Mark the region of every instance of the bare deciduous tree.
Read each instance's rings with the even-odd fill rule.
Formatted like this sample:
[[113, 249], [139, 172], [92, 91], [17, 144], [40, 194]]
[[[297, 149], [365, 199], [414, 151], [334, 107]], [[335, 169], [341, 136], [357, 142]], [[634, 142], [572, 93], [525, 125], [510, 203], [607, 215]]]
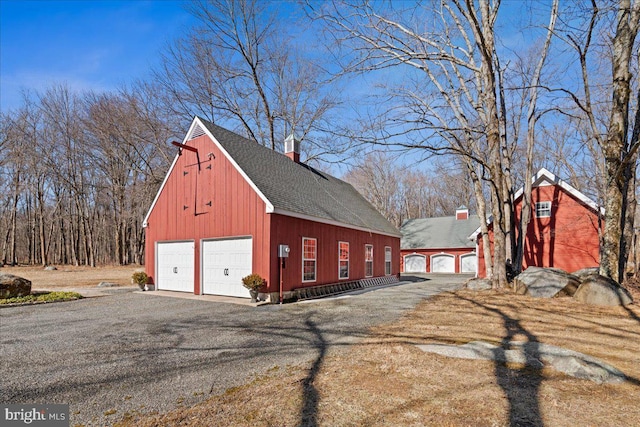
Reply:
[[[580, 63], [581, 83], [578, 88], [565, 88], [559, 89], [569, 95], [588, 126], [585, 132], [585, 138], [595, 141], [601, 152], [603, 163], [603, 193], [605, 211], [600, 258], [600, 273], [617, 281], [623, 280], [626, 262], [632, 238], [631, 225], [634, 221], [638, 140], [633, 138], [629, 117], [632, 98], [633, 75], [631, 71], [634, 60], [637, 68], [638, 45], [637, 39], [640, 17], [640, 1], [620, 0], [614, 5], [608, 3], [600, 6], [596, 0], [591, 0], [589, 7], [577, 9], [586, 17], [574, 16], [574, 20], [580, 21], [579, 25], [572, 21], [565, 23], [559, 34], [576, 53]], [[593, 58], [610, 62], [611, 67], [605, 78], [593, 63]], [[594, 97], [594, 90], [601, 91]]]
[[0, 194], [2, 250], [2, 263], [64, 263], [93, 265], [108, 263], [142, 263], [144, 256], [144, 235], [141, 222], [170, 162], [166, 141], [171, 132], [170, 122], [158, 115], [159, 111], [142, 88], [98, 95], [93, 93], [77, 94], [64, 85], [56, 85], [35, 97], [26, 97], [18, 110], [3, 115], [0, 130], [3, 149], [0, 158], [0, 175], [10, 191]]
[[[341, 2], [324, 5], [315, 12], [330, 28], [335, 41], [348, 48], [343, 72], [370, 73], [402, 68], [402, 80], [389, 82], [389, 98], [399, 101], [381, 112], [382, 118], [365, 139], [370, 142], [407, 150], [425, 150], [437, 154], [453, 154], [461, 157], [467, 171], [481, 187], [488, 183], [491, 203], [485, 203], [486, 192], [480, 188], [475, 192], [482, 200], [479, 206], [490, 206], [493, 219], [493, 270], [487, 266], [496, 287], [506, 287], [506, 261], [513, 258], [515, 247], [513, 200], [512, 156], [517, 140], [509, 141], [508, 122], [517, 123], [520, 119], [510, 119], [504, 76], [496, 40], [495, 28], [500, 2], [487, 0], [454, 0], [417, 4]], [[487, 218], [483, 207], [478, 213], [483, 224]], [[535, 106], [535, 95], [530, 100]]]
[[215, 123], [234, 126], [249, 138], [273, 149], [281, 149], [284, 139], [292, 133], [307, 143], [303, 146], [309, 156], [316, 157], [342, 148], [333, 139], [321, 137], [317, 131], [330, 129], [331, 112], [338, 104], [336, 93], [327, 90], [322, 69], [304, 56], [304, 45], [294, 40], [294, 34], [304, 30], [285, 27], [294, 20], [283, 20], [279, 13], [280, 4], [250, 0], [196, 0], [188, 4], [188, 9], [197, 19], [198, 25], [187, 35], [170, 46], [162, 56], [162, 65], [154, 73], [168, 104], [174, 107], [174, 112], [189, 121], [197, 114]]

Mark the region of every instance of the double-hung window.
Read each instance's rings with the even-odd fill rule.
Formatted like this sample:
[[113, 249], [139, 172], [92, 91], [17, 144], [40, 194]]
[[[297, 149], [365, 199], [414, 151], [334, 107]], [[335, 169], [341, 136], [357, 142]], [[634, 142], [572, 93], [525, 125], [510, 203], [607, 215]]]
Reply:
[[349, 242], [339, 242], [339, 279], [349, 279]]
[[392, 252], [391, 247], [385, 247], [385, 275], [391, 275], [392, 273]]
[[302, 242], [303, 244], [303, 255], [302, 282], [311, 282], [316, 281], [317, 265], [317, 239], [313, 238], [303, 238]]
[[537, 218], [550, 217], [551, 217], [551, 202], [549, 201], [545, 201], [543, 202], [537, 202], [535, 205], [535, 214]]
[[367, 244], [366, 246], [365, 244], [365, 277], [372, 277], [373, 275], [373, 245], [371, 245]]

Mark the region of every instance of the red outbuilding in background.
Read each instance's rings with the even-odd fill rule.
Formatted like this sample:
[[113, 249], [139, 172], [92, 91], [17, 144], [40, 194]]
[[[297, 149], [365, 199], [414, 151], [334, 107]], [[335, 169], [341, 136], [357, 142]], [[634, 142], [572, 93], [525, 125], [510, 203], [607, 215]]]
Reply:
[[[604, 212], [594, 201], [544, 168], [533, 177], [532, 192], [531, 220], [525, 236], [524, 245], [523, 270], [530, 266], [558, 268], [570, 272], [585, 268], [599, 266], [599, 249], [600, 245], [599, 232]], [[471, 236], [478, 244], [478, 277], [486, 277], [483, 253], [483, 246], [479, 227]], [[523, 188], [515, 194], [516, 221], [520, 221]], [[489, 238], [493, 241], [493, 226], [489, 223]]]

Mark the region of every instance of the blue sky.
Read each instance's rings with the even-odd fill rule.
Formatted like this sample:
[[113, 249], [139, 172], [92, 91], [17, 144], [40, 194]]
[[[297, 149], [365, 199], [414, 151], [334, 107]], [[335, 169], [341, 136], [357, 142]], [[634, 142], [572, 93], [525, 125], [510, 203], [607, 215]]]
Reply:
[[85, 0], [50, 1], [41, 0], [0, 0], [0, 107], [3, 112], [20, 106], [21, 88], [42, 90], [56, 83], [66, 82], [73, 90], [109, 90], [146, 76], [150, 67], [156, 63], [158, 51], [167, 43], [173, 39], [191, 23], [191, 17], [183, 8], [183, 3], [178, 0], [147, 1], [143, 0], [95, 1]]

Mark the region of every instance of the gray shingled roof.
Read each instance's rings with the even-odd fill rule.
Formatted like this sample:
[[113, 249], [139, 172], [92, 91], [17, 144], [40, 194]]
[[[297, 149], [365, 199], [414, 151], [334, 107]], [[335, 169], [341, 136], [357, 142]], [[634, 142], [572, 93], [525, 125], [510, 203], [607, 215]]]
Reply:
[[401, 249], [453, 248], [475, 248], [475, 243], [467, 238], [479, 227], [479, 219], [475, 216], [471, 216], [466, 220], [456, 220], [455, 216], [444, 217], [417, 219], [408, 220], [402, 225], [401, 230], [402, 235], [401, 244]]
[[255, 142], [200, 118], [201, 121], [254, 184], [276, 209], [287, 211], [338, 222], [343, 224], [399, 236], [400, 232], [390, 223], [362, 196], [349, 184], [328, 174], [301, 163], [296, 163], [284, 155], [262, 146]]

